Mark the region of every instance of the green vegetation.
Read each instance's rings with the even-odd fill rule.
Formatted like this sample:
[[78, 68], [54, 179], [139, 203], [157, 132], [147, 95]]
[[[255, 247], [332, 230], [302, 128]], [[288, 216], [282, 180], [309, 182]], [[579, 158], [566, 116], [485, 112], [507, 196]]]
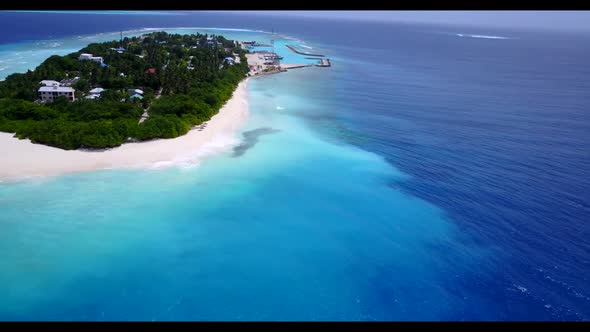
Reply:
[[[0, 83], [0, 131], [15, 133], [18, 138], [28, 138], [34, 142], [66, 149], [116, 147], [130, 139], [146, 140], [158, 138], [171, 138], [186, 134], [192, 127], [210, 119], [231, 96], [236, 87], [248, 71], [247, 61], [243, 50], [233, 42], [220, 36], [168, 34], [164, 32], [157, 32], [138, 37], [128, 38], [118, 41], [91, 44], [79, 51], [65, 56], [51, 56], [34, 70], [23, 74], [13, 74]], [[36, 101], [41, 80], [54, 80], [59, 81], [74, 77], [81, 78], [71, 86], [76, 90], [76, 101], [70, 103], [64, 96], [46, 105]], [[93, 61], [81, 61], [77, 58], [83, 52], [103, 57], [106, 68]], [[94, 87], [106, 88], [99, 99], [91, 100], [83, 98]], [[126, 89], [140, 88], [145, 92], [142, 100], [132, 100]], [[240, 57], [240, 63], [230, 65], [222, 61], [227, 57], [231, 57], [234, 52]], [[150, 117], [142, 123], [138, 123], [144, 109], [149, 109]], [[114, 50], [122, 44], [127, 49], [122, 54]], [[150, 72], [149, 68], [155, 68], [155, 73]], [[161, 91], [160, 99], [155, 97]]]

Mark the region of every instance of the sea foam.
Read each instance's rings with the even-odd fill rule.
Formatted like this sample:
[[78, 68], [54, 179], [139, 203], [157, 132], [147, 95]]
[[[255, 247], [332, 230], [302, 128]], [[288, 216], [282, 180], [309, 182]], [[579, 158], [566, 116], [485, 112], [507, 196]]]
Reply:
[[457, 33], [456, 35], [460, 37], [480, 38], [485, 39], [509, 39], [511, 38], [501, 36], [487, 35], [481, 35], [469, 34], [465, 34]]

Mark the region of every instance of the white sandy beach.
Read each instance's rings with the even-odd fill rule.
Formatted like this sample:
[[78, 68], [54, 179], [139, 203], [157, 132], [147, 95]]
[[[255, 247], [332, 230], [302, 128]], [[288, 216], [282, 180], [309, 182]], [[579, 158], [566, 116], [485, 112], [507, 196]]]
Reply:
[[209, 121], [203, 130], [194, 129], [183, 136], [172, 139], [163, 139], [145, 142], [124, 144], [119, 147], [102, 151], [82, 151], [78, 150], [68, 151], [39, 144], [34, 144], [27, 140], [19, 140], [9, 133], [0, 133], [0, 154], [2, 158], [0, 165], [0, 182], [40, 176], [50, 176], [76, 172], [118, 168], [143, 168], [158, 167], [183, 163], [195, 163], [203, 158], [216, 152], [223, 151], [237, 141], [236, 135], [239, 129], [246, 121], [249, 115], [247, 93], [247, 79], [241, 82], [231, 98], [213, 118]]

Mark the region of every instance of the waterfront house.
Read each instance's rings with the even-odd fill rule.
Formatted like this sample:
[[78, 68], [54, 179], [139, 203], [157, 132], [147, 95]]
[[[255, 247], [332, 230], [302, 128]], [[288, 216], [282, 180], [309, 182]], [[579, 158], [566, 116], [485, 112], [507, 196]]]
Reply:
[[94, 56], [92, 54], [86, 53], [81, 53], [78, 59], [81, 61], [87, 61], [85, 60], [93, 61], [98, 63], [103, 64], [103, 58]]
[[38, 93], [39, 99], [43, 102], [52, 102], [59, 97], [62, 96], [66, 97], [70, 101], [75, 101], [74, 89], [70, 87], [63, 87], [53, 85], [55, 86], [44, 86], [39, 88]]

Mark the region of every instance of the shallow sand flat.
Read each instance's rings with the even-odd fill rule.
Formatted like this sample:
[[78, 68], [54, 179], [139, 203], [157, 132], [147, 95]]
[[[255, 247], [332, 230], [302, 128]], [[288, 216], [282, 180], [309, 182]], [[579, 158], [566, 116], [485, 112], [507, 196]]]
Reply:
[[231, 98], [207, 124], [202, 130], [195, 128], [185, 135], [172, 139], [164, 139], [135, 143], [128, 143], [116, 148], [100, 151], [84, 151], [78, 150], [68, 151], [39, 144], [33, 144], [28, 139], [22, 140], [13, 137], [13, 134], [0, 132], [0, 182], [32, 177], [56, 175], [75, 172], [117, 168], [136, 168], [165, 166], [185, 162], [194, 163], [206, 156], [223, 151], [233, 144], [237, 143], [236, 134], [239, 128], [247, 121], [249, 113], [248, 108], [247, 80], [241, 82]]

